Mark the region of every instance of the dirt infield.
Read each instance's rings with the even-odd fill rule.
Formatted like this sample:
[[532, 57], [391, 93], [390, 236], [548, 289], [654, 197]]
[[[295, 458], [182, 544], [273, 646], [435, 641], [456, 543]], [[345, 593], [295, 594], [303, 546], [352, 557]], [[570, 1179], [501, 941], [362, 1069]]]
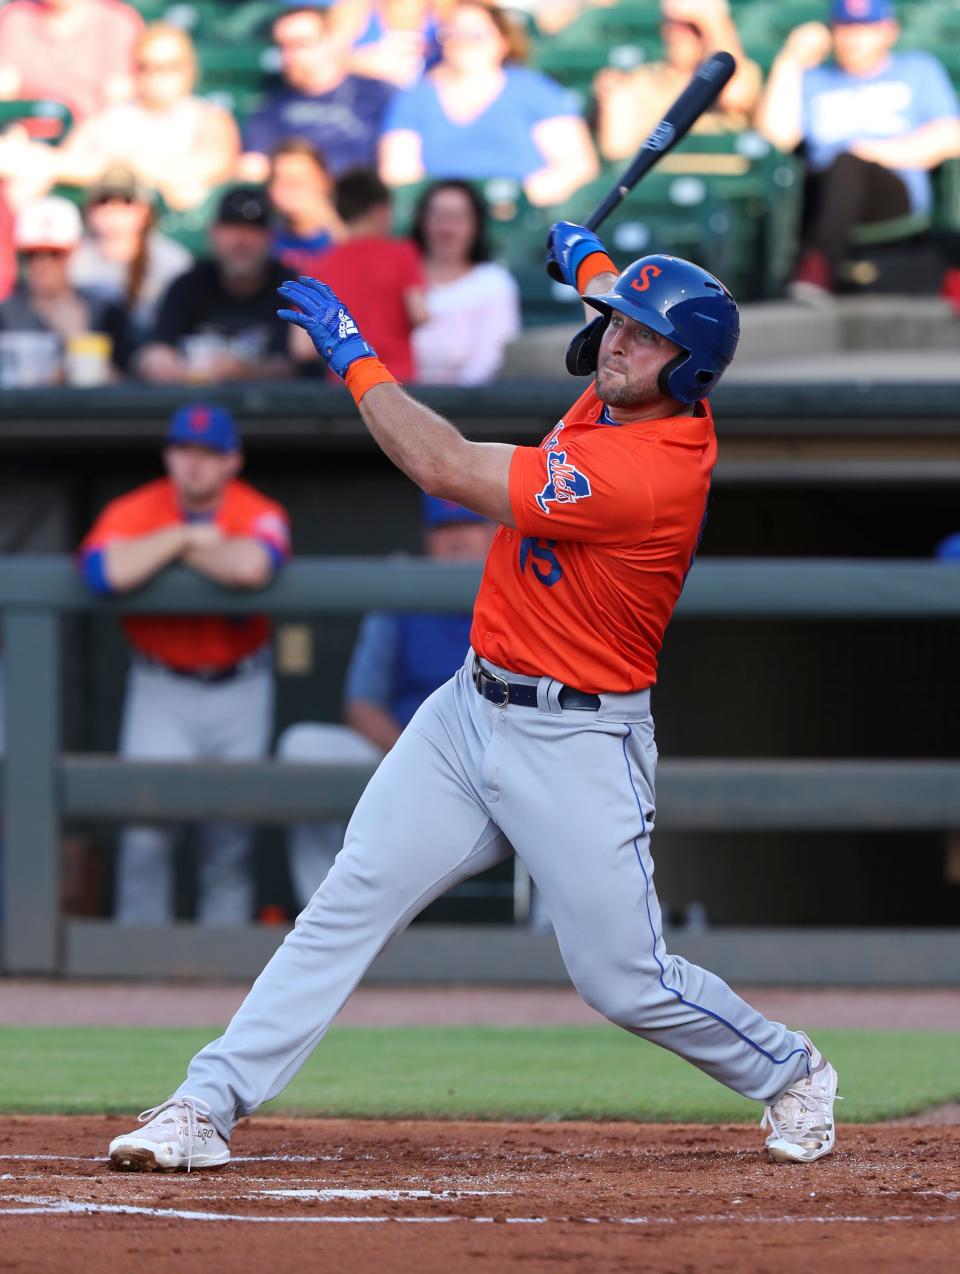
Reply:
[[44, 1273], [65, 1268], [148, 1269], [154, 1274], [205, 1267], [273, 1274], [310, 1268], [429, 1273], [467, 1270], [674, 1271], [842, 1271], [945, 1271], [953, 1268], [960, 1245], [960, 1128], [923, 1125], [842, 1126], [836, 1154], [812, 1166], [773, 1165], [761, 1151], [760, 1129], [738, 1126], [516, 1125], [254, 1119], [241, 1124], [233, 1141], [235, 1161], [218, 1173], [136, 1175], [111, 1172], [103, 1156], [107, 1139], [126, 1125], [112, 1118], [11, 1118], [0, 1121], [0, 1270]]

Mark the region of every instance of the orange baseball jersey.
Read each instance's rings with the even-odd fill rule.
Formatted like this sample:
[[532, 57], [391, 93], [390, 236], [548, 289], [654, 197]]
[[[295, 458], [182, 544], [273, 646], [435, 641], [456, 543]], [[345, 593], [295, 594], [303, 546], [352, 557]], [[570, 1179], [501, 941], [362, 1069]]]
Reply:
[[474, 614], [471, 642], [478, 655], [524, 675], [546, 675], [586, 692], [628, 692], [654, 685], [662, 638], [698, 546], [717, 447], [711, 410], [705, 402], [697, 406], [698, 414], [619, 425], [605, 422], [604, 406], [591, 385], [538, 447], [518, 447], [512, 458], [509, 479], [511, 508], [517, 529], [500, 526], [488, 555]]
[[[270, 626], [266, 616], [155, 616], [127, 615], [122, 620], [126, 636], [135, 650], [174, 668], [191, 671], [227, 668], [262, 648], [270, 637]], [[112, 541], [149, 534], [185, 520], [171, 480], [162, 478], [142, 486], [108, 504], [80, 547], [80, 567], [89, 585], [105, 594], [113, 592], [104, 572], [103, 551]], [[290, 549], [289, 523], [285, 509], [240, 480], [230, 482], [213, 520], [227, 536], [248, 536], [264, 542], [276, 570], [288, 558]]]

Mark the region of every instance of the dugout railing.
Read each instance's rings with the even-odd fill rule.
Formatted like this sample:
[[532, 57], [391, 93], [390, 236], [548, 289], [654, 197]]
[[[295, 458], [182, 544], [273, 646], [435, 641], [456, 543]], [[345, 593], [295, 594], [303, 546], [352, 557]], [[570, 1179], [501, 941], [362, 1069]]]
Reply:
[[[121, 599], [98, 599], [87, 590], [67, 557], [0, 557], [0, 610], [3, 620], [6, 744], [2, 786], [5, 898], [0, 970], [8, 974], [249, 976], [255, 974], [282, 934], [254, 924], [228, 931], [179, 924], [131, 936], [106, 921], [64, 920], [59, 911], [59, 863], [62, 823], [70, 819], [170, 821], [221, 816], [276, 823], [349, 813], [370, 774], [366, 767], [247, 763], [162, 763], [123, 761], [108, 755], [60, 752], [60, 630], [62, 618], [75, 613], [248, 613], [250, 595], [221, 589], [184, 570], [172, 570], [142, 590]], [[907, 760], [665, 760], [658, 773], [659, 830], [804, 829], [944, 829], [960, 827], [960, 762]], [[820, 617], [871, 620], [894, 617], [960, 619], [960, 569], [927, 561], [860, 561], [705, 559], [691, 573], [677, 613], [681, 617]], [[730, 978], [769, 981], [943, 983], [960, 981], [960, 929], [824, 929], [810, 942], [784, 943], [782, 929], [715, 929], [699, 935], [679, 933], [674, 945], [692, 958], [709, 962]], [[357, 614], [371, 607], [461, 611], [471, 604], [478, 582], [477, 568], [398, 559], [298, 559], [256, 598], [258, 606], [275, 617]], [[380, 978], [551, 981], [564, 977], [554, 940], [519, 928], [421, 926], [394, 940], [373, 970]]]

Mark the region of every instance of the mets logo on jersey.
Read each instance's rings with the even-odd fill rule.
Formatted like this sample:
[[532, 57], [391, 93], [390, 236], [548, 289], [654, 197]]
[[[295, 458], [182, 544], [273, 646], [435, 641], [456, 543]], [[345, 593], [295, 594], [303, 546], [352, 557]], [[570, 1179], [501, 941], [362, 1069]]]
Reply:
[[537, 504], [543, 512], [549, 514], [551, 503], [566, 504], [590, 497], [592, 493], [590, 480], [572, 464], [566, 462], [566, 451], [552, 451], [546, 456], [548, 480], [542, 491], [536, 497]]

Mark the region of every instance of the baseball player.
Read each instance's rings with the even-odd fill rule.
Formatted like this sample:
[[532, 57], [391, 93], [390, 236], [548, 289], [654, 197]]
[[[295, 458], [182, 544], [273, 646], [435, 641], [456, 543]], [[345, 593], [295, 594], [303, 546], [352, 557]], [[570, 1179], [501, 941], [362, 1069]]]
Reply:
[[[239, 437], [232, 415], [221, 406], [194, 405], [181, 408], [170, 420], [164, 457], [167, 476], [136, 489], [107, 505], [81, 546], [78, 564], [89, 586], [105, 596], [126, 592], [146, 582], [177, 561], [225, 586], [260, 588], [286, 560], [289, 550], [288, 519], [283, 509], [237, 477], [243, 463]], [[123, 757], [156, 760], [253, 760], [268, 755], [273, 711], [273, 681], [269, 623], [264, 616], [129, 616], [122, 621], [133, 655], [125, 703], [120, 748]], [[123, 925], [165, 924], [173, 920], [172, 830], [159, 826], [133, 826], [123, 830], [117, 863], [115, 917]], [[202, 827], [198, 874], [197, 919], [209, 925], [239, 924], [249, 920], [252, 900], [251, 829], [245, 824], [219, 822]]]
[[384, 943], [438, 894], [516, 851], [542, 892], [570, 976], [585, 1000], [619, 1026], [675, 1052], [736, 1092], [765, 1103], [766, 1144], [775, 1159], [809, 1163], [833, 1149], [837, 1074], [806, 1035], [766, 1019], [715, 975], [665, 951], [651, 858], [656, 750], [650, 700], [661, 639], [698, 545], [717, 447], [708, 396], [734, 355], [739, 333], [738, 307], [720, 282], [693, 264], [663, 255], [643, 257], [619, 274], [592, 231], [561, 221], [550, 232], [549, 255], [597, 315], [570, 344], [567, 367], [594, 380], [537, 448], [471, 441], [396, 385], [331, 289], [306, 276], [279, 289], [291, 305], [280, 314], [305, 329], [353, 395], [369, 431], [390, 459], [421, 488], [476, 510], [498, 523], [475, 606], [470, 651], [460, 672], [428, 698], [375, 773], [356, 808], [334, 866], [222, 1035], [198, 1053], [174, 1096], [140, 1116], [146, 1126], [113, 1139], [109, 1155], [118, 1168], [184, 1168], [223, 1165], [235, 1121], [281, 1092], [311, 1052]]

